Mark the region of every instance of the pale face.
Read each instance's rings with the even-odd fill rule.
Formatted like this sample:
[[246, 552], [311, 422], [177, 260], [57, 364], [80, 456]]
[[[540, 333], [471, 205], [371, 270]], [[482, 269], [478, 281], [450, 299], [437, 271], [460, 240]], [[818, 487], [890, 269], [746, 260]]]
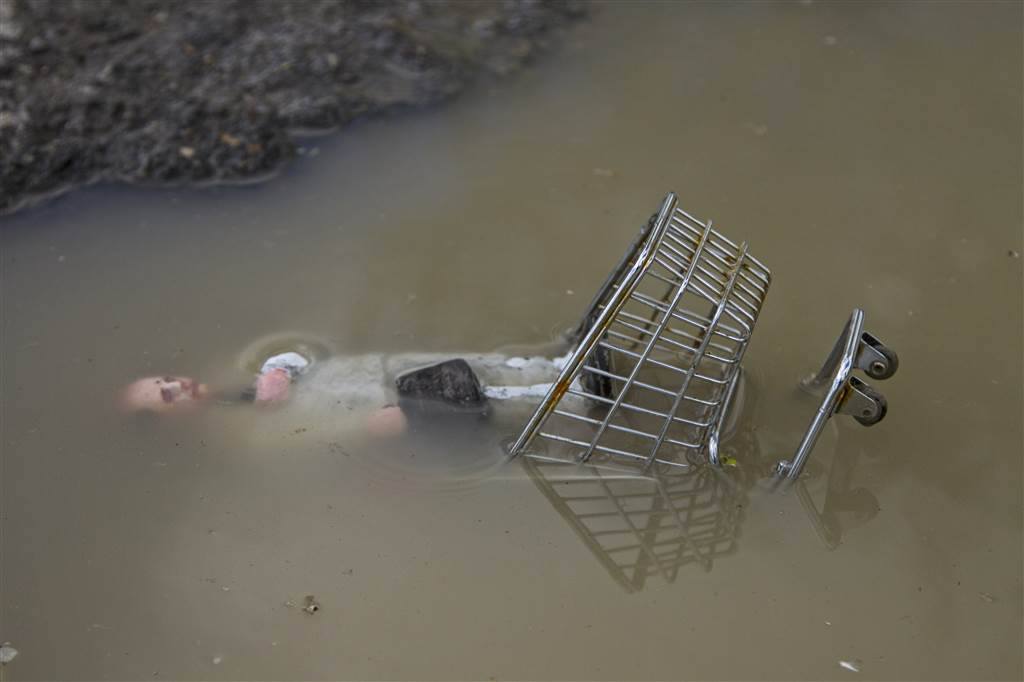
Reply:
[[207, 386], [189, 377], [169, 376], [161, 377], [145, 377], [130, 384], [122, 391], [120, 403], [123, 409], [132, 412], [144, 411], [165, 412], [193, 406], [207, 395]]

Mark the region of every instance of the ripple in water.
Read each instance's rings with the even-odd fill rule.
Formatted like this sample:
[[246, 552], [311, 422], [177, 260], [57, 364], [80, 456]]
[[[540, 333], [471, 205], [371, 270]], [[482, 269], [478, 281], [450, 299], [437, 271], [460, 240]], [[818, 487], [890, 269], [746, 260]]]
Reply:
[[496, 475], [509, 461], [502, 447], [502, 437], [493, 424], [485, 419], [464, 418], [444, 420], [442, 424], [412, 425], [407, 433], [400, 438], [365, 442], [348, 453], [355, 464], [365, 472], [368, 478], [398, 490], [426, 490], [444, 492], [454, 492], [474, 487]]

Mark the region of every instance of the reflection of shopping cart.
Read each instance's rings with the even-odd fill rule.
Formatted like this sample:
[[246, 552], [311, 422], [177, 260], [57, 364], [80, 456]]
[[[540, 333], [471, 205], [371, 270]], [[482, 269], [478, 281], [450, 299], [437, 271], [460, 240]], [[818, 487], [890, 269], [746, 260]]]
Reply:
[[[570, 462], [629, 465], [646, 473], [685, 469], [707, 462], [716, 467], [724, 463], [720, 449], [723, 426], [729, 419], [742, 376], [740, 366], [772, 280], [768, 269], [749, 254], [746, 243], [737, 244], [679, 207], [675, 194], [668, 194], [661, 207], [602, 286], [578, 328], [576, 347], [510, 450], [512, 456], [527, 453]], [[797, 478], [826, 421], [838, 412], [851, 414], [864, 425], [880, 422], [886, 411], [885, 398], [850, 373], [856, 367], [877, 379], [886, 379], [896, 371], [896, 355], [863, 329], [863, 313], [856, 309], [827, 363], [808, 386], [828, 388], [822, 403], [792, 460], [778, 463], [777, 475]]]
[[717, 557], [734, 552], [745, 498], [741, 489], [727, 472], [707, 467], [692, 471], [674, 468], [649, 475], [603, 466], [569, 464], [540, 457], [524, 457], [522, 463], [530, 477], [609, 573], [628, 592], [643, 590], [648, 577], [659, 576], [671, 584], [682, 567], [693, 563], [709, 571]]
[[[844, 534], [869, 522], [877, 516], [880, 510], [878, 498], [869, 489], [856, 484], [855, 470], [863, 453], [859, 445], [840, 441], [821, 476], [810, 475], [802, 477], [794, 485], [795, 493], [812, 526], [827, 549], [834, 550], [840, 546]], [[829, 458], [821, 458], [819, 465], [823, 464]], [[821, 500], [820, 505], [815, 502], [815, 497]]]

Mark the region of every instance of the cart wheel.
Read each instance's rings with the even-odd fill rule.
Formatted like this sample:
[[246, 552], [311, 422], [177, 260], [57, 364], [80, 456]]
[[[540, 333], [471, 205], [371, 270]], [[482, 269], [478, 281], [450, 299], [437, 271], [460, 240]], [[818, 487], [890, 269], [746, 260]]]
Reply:
[[884, 356], [885, 361], [873, 361], [865, 371], [872, 379], [881, 380], [887, 379], [894, 375], [898, 368], [899, 362], [897, 354], [889, 348], [880, 344], [873, 348]]
[[866, 407], [863, 412], [851, 415], [860, 423], [865, 426], [871, 426], [881, 421], [886, 416], [887, 410], [887, 401], [883, 395], [868, 385], [863, 383], [858, 386], [858, 390], [872, 400], [877, 405], [877, 410], [873, 411]]

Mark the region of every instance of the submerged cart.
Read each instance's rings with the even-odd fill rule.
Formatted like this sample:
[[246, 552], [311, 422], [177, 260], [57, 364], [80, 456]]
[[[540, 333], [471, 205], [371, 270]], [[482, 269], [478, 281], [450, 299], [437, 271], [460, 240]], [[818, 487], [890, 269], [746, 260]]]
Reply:
[[[706, 463], [717, 467], [723, 464], [720, 446], [724, 424], [737, 417], [732, 413], [742, 376], [741, 364], [771, 283], [770, 270], [750, 254], [746, 242], [738, 244], [682, 209], [671, 192], [597, 293], [576, 332], [578, 344], [510, 450], [512, 457], [523, 454], [552, 461], [625, 465], [647, 472], [689, 468]], [[886, 415], [886, 401], [880, 393], [851, 373], [859, 368], [875, 379], [887, 379], [897, 370], [897, 355], [863, 329], [864, 313], [855, 309], [823, 368], [804, 384], [814, 390], [825, 389], [822, 401], [794, 456], [775, 465], [777, 476], [797, 478], [828, 419], [835, 413], [851, 414], [863, 425], [874, 425]]]

